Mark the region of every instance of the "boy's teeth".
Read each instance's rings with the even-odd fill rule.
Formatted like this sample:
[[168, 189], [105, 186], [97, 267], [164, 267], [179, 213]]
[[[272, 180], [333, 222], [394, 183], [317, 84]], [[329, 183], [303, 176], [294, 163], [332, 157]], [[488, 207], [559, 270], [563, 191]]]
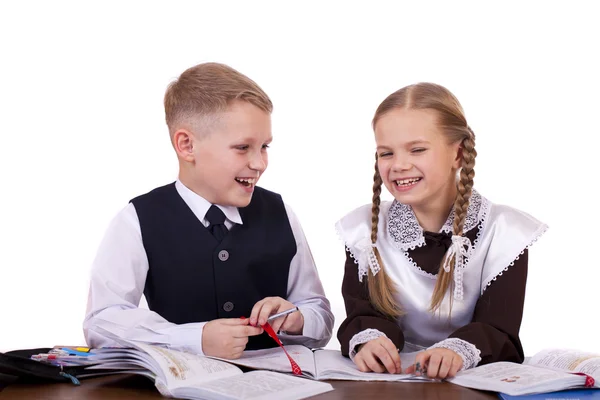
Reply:
[[235, 179], [241, 182], [249, 183], [250, 184], [254, 184], [255, 182], [255, 178], [244, 179], [240, 178], [237, 178]]

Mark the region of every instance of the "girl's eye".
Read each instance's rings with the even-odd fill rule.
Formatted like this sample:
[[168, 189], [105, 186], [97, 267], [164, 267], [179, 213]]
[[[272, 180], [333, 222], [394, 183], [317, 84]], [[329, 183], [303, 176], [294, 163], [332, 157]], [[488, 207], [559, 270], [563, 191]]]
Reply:
[[261, 147], [266, 150], [266, 149], [270, 148], [270, 145], [269, 144], [265, 144]]
[[241, 145], [240, 146], [236, 146], [234, 147], [238, 150], [246, 150], [250, 147], [247, 145]]
[[393, 154], [390, 152], [384, 152], [379, 154], [379, 158], [391, 156]]
[[427, 150], [426, 149], [426, 148], [415, 148], [410, 151], [413, 153], [421, 153]]

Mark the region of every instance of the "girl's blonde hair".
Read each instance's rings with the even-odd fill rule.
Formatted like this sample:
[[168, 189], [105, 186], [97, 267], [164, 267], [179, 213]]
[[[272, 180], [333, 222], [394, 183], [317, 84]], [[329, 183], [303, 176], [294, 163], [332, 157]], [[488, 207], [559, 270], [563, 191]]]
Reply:
[[[457, 185], [457, 196], [454, 203], [454, 212], [453, 235], [463, 236], [464, 221], [466, 217], [473, 185], [475, 158], [477, 154], [475, 150], [475, 135], [468, 125], [462, 107], [456, 97], [443, 86], [431, 83], [417, 83], [403, 88], [389, 95], [378, 107], [372, 122], [373, 130], [381, 116], [395, 109], [434, 110], [437, 115], [437, 122], [441, 132], [445, 134], [450, 144], [461, 142], [462, 152], [462, 163], [460, 173], [460, 178]], [[378, 249], [374, 247], [375, 255], [382, 269], [374, 276], [369, 268], [368, 288], [371, 301], [378, 310], [389, 317], [394, 318], [402, 315], [403, 311], [394, 298], [396, 290], [386, 272], [381, 258]], [[453, 257], [450, 261], [449, 273], [442, 267], [448, 254], [447, 252], [440, 265], [435, 288], [431, 298], [430, 311], [434, 312], [439, 309], [452, 282], [455, 266]], [[379, 218], [380, 197], [382, 181], [378, 168], [376, 155], [372, 207], [372, 221], [371, 240], [374, 245], [377, 239], [377, 229]]]

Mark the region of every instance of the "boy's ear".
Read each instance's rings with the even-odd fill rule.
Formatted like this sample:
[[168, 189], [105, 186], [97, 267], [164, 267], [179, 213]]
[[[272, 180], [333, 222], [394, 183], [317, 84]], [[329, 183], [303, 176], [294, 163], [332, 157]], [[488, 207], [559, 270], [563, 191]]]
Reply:
[[173, 145], [179, 158], [190, 162], [194, 161], [194, 138], [193, 133], [185, 129], [177, 130], [173, 136]]

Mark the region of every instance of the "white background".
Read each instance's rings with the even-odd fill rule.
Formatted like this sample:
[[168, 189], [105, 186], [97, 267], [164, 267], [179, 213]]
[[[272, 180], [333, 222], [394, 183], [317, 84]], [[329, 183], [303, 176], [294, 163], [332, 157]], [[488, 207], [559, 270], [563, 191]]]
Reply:
[[[361, 7], [347, 2], [176, 2], [37, 2], [3, 2], [0, 8], [0, 351], [28, 347], [83, 343], [81, 324], [84, 316], [90, 265], [109, 221], [133, 197], [176, 179], [177, 165], [164, 122], [162, 99], [166, 85], [186, 68], [204, 61], [225, 62], [256, 80], [272, 98], [274, 136], [269, 167], [261, 185], [281, 193], [300, 218], [336, 317], [336, 331], [345, 316], [340, 290], [345, 252], [334, 231], [334, 222], [345, 213], [371, 200], [374, 142], [370, 122], [376, 107], [390, 92], [417, 81], [433, 81], [448, 87], [458, 97], [477, 136], [476, 188], [491, 200], [523, 209], [551, 226], [549, 232], [530, 250], [530, 269], [521, 338], [528, 356], [545, 347], [560, 346], [600, 351], [597, 335], [599, 264], [597, 250], [600, 242], [597, 191], [599, 76], [598, 48], [600, 28], [591, 2], [501, 2], [495, 6], [472, 3], [361, 2]], [[335, 336], [327, 347], [340, 348]]]

